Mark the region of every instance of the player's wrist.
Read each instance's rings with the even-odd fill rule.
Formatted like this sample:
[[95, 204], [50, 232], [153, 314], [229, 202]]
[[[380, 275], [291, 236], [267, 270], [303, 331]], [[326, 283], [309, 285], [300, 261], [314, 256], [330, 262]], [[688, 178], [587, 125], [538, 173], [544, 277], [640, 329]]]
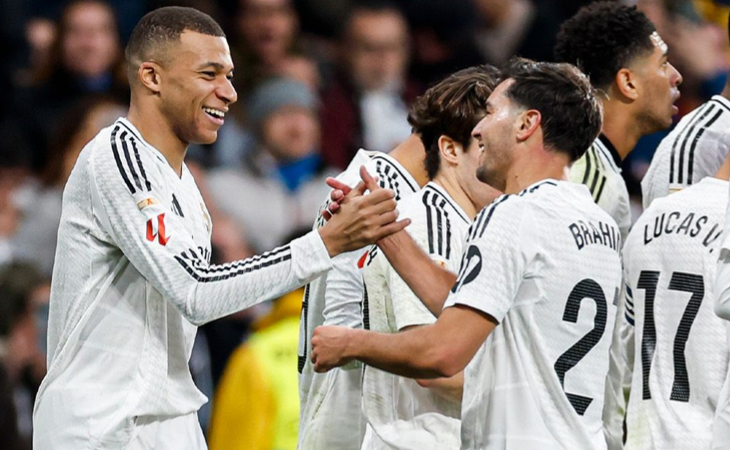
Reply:
[[330, 220], [326, 225], [322, 227], [317, 230], [331, 259], [332, 258], [343, 252], [342, 251], [341, 239], [338, 238], [337, 234], [331, 231], [332, 226], [329, 224], [333, 223]]

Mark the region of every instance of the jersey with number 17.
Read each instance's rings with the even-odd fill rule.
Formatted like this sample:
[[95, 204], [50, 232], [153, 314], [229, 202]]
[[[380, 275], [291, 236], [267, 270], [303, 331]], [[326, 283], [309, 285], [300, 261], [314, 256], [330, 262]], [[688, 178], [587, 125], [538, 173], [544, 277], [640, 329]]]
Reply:
[[634, 356], [631, 389], [627, 411], [627, 436], [626, 449], [690, 449], [711, 448], [712, 440], [711, 425], [729, 363], [725, 321], [715, 315], [712, 290], [728, 195], [728, 182], [709, 177], [683, 191], [655, 200], [633, 227], [624, 249], [625, 292], [626, 314], [617, 325], [627, 327], [633, 336], [633, 347], [625, 350]]

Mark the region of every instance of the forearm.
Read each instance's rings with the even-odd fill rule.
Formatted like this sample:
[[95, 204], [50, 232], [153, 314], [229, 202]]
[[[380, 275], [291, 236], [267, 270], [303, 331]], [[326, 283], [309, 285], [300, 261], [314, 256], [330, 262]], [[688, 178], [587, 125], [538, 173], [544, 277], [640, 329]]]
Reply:
[[182, 292], [172, 280], [166, 281], [165, 297], [176, 305], [183, 315], [192, 323], [199, 325], [278, 297], [303, 285], [330, 269], [331, 262], [315, 236], [308, 236], [262, 255], [224, 265], [203, 267], [199, 263], [181, 258], [177, 261], [185, 268], [192, 279], [188, 279], [188, 293]]
[[449, 291], [457, 279], [455, 274], [433, 262], [422, 250], [405, 231], [401, 231], [378, 241], [378, 245], [398, 274], [426, 306], [437, 318], [440, 314]]
[[430, 378], [447, 377], [455, 373], [443, 356], [440, 346], [432, 341], [432, 326], [423, 326], [415, 329], [395, 334], [378, 333], [356, 329], [349, 331], [348, 345], [345, 350], [346, 358], [359, 360], [370, 366], [398, 375], [410, 378]]
[[417, 383], [422, 387], [429, 389], [438, 395], [446, 399], [459, 402], [462, 400], [463, 393], [464, 377], [463, 371], [451, 377], [430, 379], [416, 379]]

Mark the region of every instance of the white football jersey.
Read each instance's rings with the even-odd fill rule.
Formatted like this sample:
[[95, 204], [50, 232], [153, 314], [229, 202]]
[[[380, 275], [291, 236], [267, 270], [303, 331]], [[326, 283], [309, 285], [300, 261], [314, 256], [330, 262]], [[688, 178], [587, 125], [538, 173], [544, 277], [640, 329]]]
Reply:
[[34, 411], [34, 449], [123, 448], [131, 438], [138, 416], [182, 416], [196, 411], [207, 400], [193, 382], [188, 365], [198, 325], [279, 296], [328, 270], [331, 265], [327, 250], [317, 232], [260, 256], [223, 265], [209, 265], [211, 226], [210, 217], [189, 170], [184, 166], [180, 178], [158, 150], [146, 142], [130, 122], [122, 118], [99, 133], [82, 151], [65, 188], [51, 292], [48, 338], [48, 372], [40, 387]]
[[501, 196], [481, 212], [471, 225], [459, 275], [445, 306], [464, 305], [492, 316], [499, 322], [466, 368], [462, 410], [462, 450], [502, 449], [539, 450], [576, 449], [606, 449], [606, 443], [602, 430], [602, 412], [605, 380], [608, 369], [608, 353], [621, 278], [620, 256], [621, 235], [613, 219], [595, 204], [585, 185], [544, 179], [516, 195]]
[[[722, 241], [713, 290], [715, 298], [715, 311], [718, 316], [724, 318], [728, 335], [728, 345], [730, 349], [730, 323], [726, 322], [730, 320], [730, 228], [730, 205], [728, 205], [725, 215], [725, 220]], [[730, 370], [720, 394], [713, 424], [713, 450], [730, 450]], [[723, 200], [727, 202], [728, 196], [721, 197], [716, 201], [721, 205]]]
[[641, 182], [644, 210], [657, 198], [663, 197], [693, 184], [708, 176], [713, 176], [721, 166], [730, 148], [730, 101], [719, 95], [715, 95], [708, 101], [684, 116], [670, 134], [663, 139], [655, 152], [648, 171]]
[[617, 320], [616, 326], [628, 329], [630, 335], [627, 362], [631, 371], [631, 386], [626, 418], [627, 434], [625, 449], [711, 449], [711, 425], [730, 360], [724, 321], [715, 315], [712, 289], [728, 194], [728, 183], [714, 178], [706, 178], [690, 188], [652, 203], [636, 223], [623, 249], [625, 315]]
[[[446, 399], [427, 388], [420, 387], [415, 380], [394, 375], [366, 365], [363, 382], [363, 409], [369, 425], [374, 431], [368, 447], [363, 446], [363, 450], [428, 450], [455, 449], [459, 447], [460, 413], [460, 402]], [[463, 210], [449, 195], [444, 188], [430, 181], [419, 193], [410, 197], [399, 205], [400, 218], [411, 218], [411, 223], [406, 229], [417, 244], [437, 263], [454, 273], [458, 271], [465, 240], [471, 220]], [[407, 327], [434, 323], [436, 319], [391, 266], [383, 253], [374, 250], [370, 254], [364, 273], [370, 329], [378, 332], [395, 333]]]
[[595, 202], [615, 220], [619, 227], [623, 240], [627, 236], [632, 223], [630, 201], [627, 187], [621, 172], [621, 160], [615, 148], [602, 133], [581, 158], [572, 165], [570, 172], [570, 180], [576, 183], [582, 183], [588, 187]]
[[[363, 288], [362, 269], [368, 248], [339, 255], [332, 259], [333, 270], [311, 282], [305, 289], [300, 328], [299, 351], [299, 375], [300, 411], [298, 450], [340, 449], [345, 450], [360, 450], [365, 430], [365, 421], [362, 411], [362, 365], [356, 363], [324, 373], [315, 373], [311, 359], [311, 340], [314, 329], [324, 324], [363, 328]], [[336, 178], [352, 187], [360, 181], [359, 170], [364, 165], [370, 174], [378, 177], [378, 184], [394, 191], [398, 202], [418, 191], [420, 187], [410, 174], [394, 159], [385, 153], [360, 150], [344, 172]], [[314, 224], [315, 229], [326, 223], [320, 214]], [[328, 203], [328, 198], [319, 212], [324, 210]]]

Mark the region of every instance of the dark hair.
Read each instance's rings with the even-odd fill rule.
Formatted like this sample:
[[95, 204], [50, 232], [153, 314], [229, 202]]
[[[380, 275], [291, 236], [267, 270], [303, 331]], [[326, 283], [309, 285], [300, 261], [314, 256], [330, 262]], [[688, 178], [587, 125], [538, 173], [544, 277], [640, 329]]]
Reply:
[[558, 34], [554, 52], [556, 61], [574, 64], [590, 77], [592, 83], [596, 88], [606, 89], [613, 81], [618, 71], [632, 62], [637, 56], [653, 51], [654, 46], [649, 36], [657, 30], [649, 19], [634, 6], [628, 6], [615, 2], [604, 1], [591, 4], [580, 9], [576, 15], [564, 22]]
[[[150, 57], [152, 53], [173, 42], [178, 42], [183, 31], [191, 31], [211, 36], [224, 37], [225, 33], [217, 22], [208, 15], [193, 8], [185, 7], [170, 6], [157, 9], [145, 15], [133, 30], [125, 51], [125, 55], [127, 62], [128, 71], [136, 71], [138, 64]], [[134, 78], [130, 75], [130, 80]]]
[[456, 72], [430, 88], [414, 102], [407, 118], [414, 132], [418, 134], [426, 150], [425, 164], [429, 179], [434, 179], [440, 168], [440, 153], [438, 143], [439, 138], [444, 135], [456, 141], [466, 149], [471, 139], [471, 132], [484, 115], [487, 99], [499, 81], [499, 70], [490, 65], [480, 65]]
[[568, 154], [572, 162], [578, 160], [597, 137], [602, 127], [602, 107], [587, 77], [574, 66], [566, 63], [543, 63], [520, 58], [513, 58], [504, 70], [505, 79], [510, 79], [514, 82], [506, 89], [506, 94], [512, 101], [526, 108], [538, 110], [542, 117], [543, 144], [553, 150]]

